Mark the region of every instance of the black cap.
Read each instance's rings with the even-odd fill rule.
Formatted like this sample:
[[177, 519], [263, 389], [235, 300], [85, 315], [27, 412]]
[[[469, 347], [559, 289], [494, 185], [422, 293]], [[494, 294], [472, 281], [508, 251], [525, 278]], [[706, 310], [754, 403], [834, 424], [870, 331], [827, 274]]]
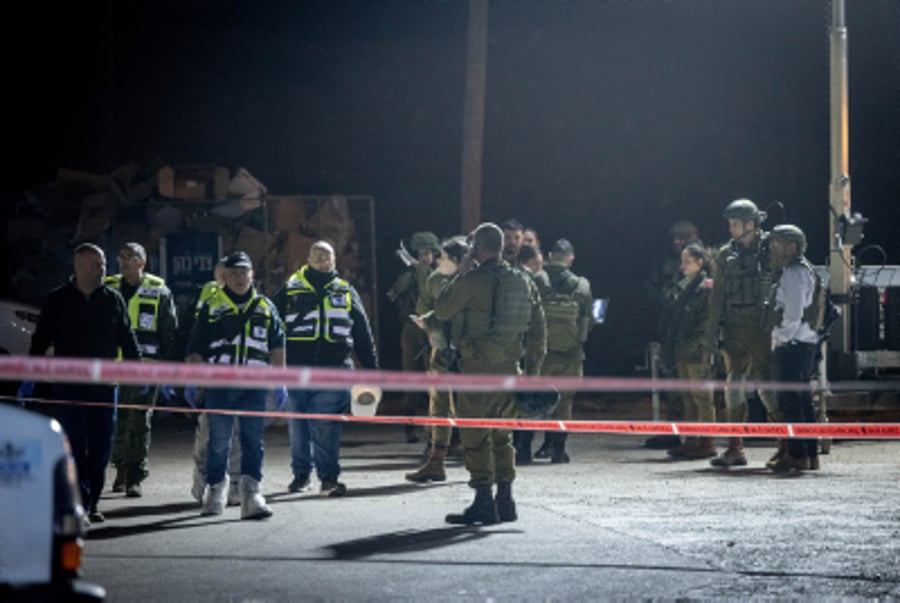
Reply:
[[551, 253], [560, 254], [574, 254], [574, 248], [570, 242], [566, 239], [562, 238], [556, 241], [551, 248]]
[[252, 262], [248, 254], [242, 251], [235, 251], [226, 257], [225, 262], [225, 268], [236, 268], [243, 267], [252, 269]]

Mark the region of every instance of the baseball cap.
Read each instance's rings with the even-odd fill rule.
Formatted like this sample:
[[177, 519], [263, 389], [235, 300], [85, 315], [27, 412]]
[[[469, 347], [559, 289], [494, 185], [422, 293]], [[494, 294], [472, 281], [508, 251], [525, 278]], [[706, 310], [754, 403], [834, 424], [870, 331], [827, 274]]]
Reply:
[[379, 386], [371, 385], [354, 385], [351, 389], [351, 411], [354, 416], [373, 416], [376, 414], [378, 405], [382, 398], [382, 391]]
[[227, 256], [225, 260], [225, 268], [234, 268], [243, 267], [252, 269], [252, 262], [248, 254], [242, 251], [236, 251]]

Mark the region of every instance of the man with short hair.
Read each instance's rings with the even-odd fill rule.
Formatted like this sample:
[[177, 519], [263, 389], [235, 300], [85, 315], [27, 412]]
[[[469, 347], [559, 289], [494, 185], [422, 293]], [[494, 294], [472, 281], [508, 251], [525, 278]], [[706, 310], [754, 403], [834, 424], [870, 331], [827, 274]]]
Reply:
[[[141, 354], [135, 334], [132, 330], [127, 306], [120, 293], [104, 285], [106, 261], [104, 252], [94, 244], [82, 243], [74, 251], [74, 275], [68, 283], [50, 292], [43, 306], [31, 343], [29, 355], [42, 357], [52, 345], [56, 357], [114, 359], [120, 354], [126, 359], [140, 360]], [[55, 397], [67, 403], [54, 406], [54, 415], [66, 431], [77, 468], [82, 500], [89, 514], [90, 521], [95, 523], [105, 521], [98, 508], [115, 429], [117, 388], [115, 384], [87, 384], [55, 383]], [[83, 406], [77, 402], [89, 402], [103, 404], [98, 406]]]
[[[317, 241], [310, 248], [307, 263], [290, 276], [275, 298], [275, 302], [284, 317], [287, 343], [287, 364], [311, 367], [334, 367], [353, 370], [355, 355], [365, 369], [379, 369], [378, 358], [373, 334], [359, 293], [349, 282], [339, 276], [334, 248], [327, 241]], [[339, 462], [342, 425], [340, 421], [313, 419], [289, 419], [292, 479], [288, 487], [289, 492], [299, 492], [309, 487], [311, 470], [313, 466], [321, 483], [320, 495], [324, 497], [339, 497], [347, 493], [347, 486], [338, 480], [341, 470]], [[346, 414], [350, 409], [350, 389], [296, 389], [291, 392], [291, 411], [295, 413]]]
[[513, 266], [519, 266], [518, 254], [523, 243], [524, 227], [522, 223], [516, 218], [509, 218], [500, 224], [503, 233], [504, 241], [504, 245], [502, 255], [502, 259]]
[[533, 227], [525, 227], [523, 231], [523, 245], [529, 245], [533, 247], [539, 251], [541, 250], [540, 241], [537, 230]]
[[[147, 255], [143, 246], [135, 242], [126, 242], [118, 252], [120, 273], [106, 278], [106, 284], [120, 292], [127, 305], [131, 323], [140, 347], [143, 360], [176, 360], [174, 345], [178, 321], [172, 294], [162, 278], [146, 272]], [[124, 491], [127, 497], [140, 497], [142, 493], [140, 483], [148, 476], [147, 461], [151, 437], [152, 407], [161, 388], [156, 384], [142, 385], [123, 385], [120, 389], [119, 404], [134, 405], [144, 408], [119, 408], [111, 461], [117, 469], [112, 490], [116, 492]], [[167, 398], [171, 397], [170, 388], [163, 388], [163, 395]]]

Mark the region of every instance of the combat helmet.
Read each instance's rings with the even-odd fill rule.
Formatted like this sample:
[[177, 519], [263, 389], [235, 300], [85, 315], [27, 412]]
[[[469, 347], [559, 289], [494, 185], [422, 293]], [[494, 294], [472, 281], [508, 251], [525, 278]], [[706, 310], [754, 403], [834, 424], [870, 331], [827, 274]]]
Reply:
[[415, 232], [411, 237], [410, 242], [411, 249], [414, 253], [422, 249], [431, 249], [436, 254], [440, 254], [441, 248], [438, 238], [434, 233], [427, 231]]
[[738, 199], [732, 202], [724, 209], [723, 216], [727, 219], [737, 219], [745, 222], [752, 221], [759, 227], [767, 218], [767, 213], [760, 210], [754, 202], [748, 199]]
[[780, 224], [773, 228], [769, 236], [773, 238], [777, 237], [791, 243], [795, 243], [799, 252], [805, 253], [807, 245], [807, 241], [805, 233], [798, 226], [791, 224]]

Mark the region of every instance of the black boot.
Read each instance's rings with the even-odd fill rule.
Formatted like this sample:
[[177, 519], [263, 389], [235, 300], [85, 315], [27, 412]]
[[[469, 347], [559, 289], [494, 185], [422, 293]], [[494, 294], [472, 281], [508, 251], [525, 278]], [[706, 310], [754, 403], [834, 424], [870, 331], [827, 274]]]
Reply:
[[534, 458], [550, 458], [552, 454], [552, 438], [553, 432], [544, 432], [544, 438], [543, 443], [534, 455]]
[[511, 482], [497, 482], [497, 493], [495, 501], [498, 517], [501, 522], [512, 522], [517, 520], [516, 506], [511, 494]]
[[560, 463], [570, 463], [569, 455], [565, 451], [566, 440], [568, 434], [563, 432], [554, 432], [553, 449], [551, 459], [551, 463], [557, 464]]
[[476, 524], [487, 525], [491, 525], [499, 523], [498, 511], [492, 493], [491, 486], [486, 485], [482, 486], [477, 486], [474, 502], [460, 514], [448, 514], [445, 519], [446, 523], [461, 525], [472, 525]]
[[533, 431], [513, 431], [513, 440], [515, 451], [515, 461], [516, 465], [526, 465], [532, 463], [532, 454], [531, 450], [533, 437]]

